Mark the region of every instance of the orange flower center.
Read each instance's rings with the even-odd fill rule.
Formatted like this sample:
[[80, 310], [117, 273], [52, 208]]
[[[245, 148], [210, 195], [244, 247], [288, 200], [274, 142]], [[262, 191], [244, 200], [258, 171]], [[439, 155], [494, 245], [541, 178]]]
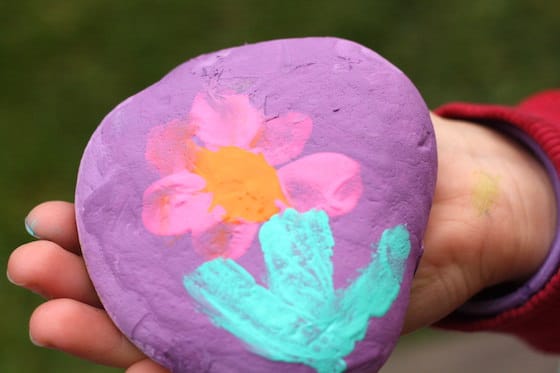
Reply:
[[278, 201], [287, 205], [287, 200], [283, 192], [275, 169], [267, 163], [262, 154], [255, 154], [243, 149], [232, 146], [218, 148], [217, 152], [202, 148], [197, 153], [193, 171], [205, 179], [206, 183], [205, 191], [213, 194], [212, 207], [219, 205], [225, 209], [226, 213], [224, 220], [230, 222], [238, 222], [242, 220], [250, 222], [262, 222], [267, 220], [273, 215], [279, 212]]

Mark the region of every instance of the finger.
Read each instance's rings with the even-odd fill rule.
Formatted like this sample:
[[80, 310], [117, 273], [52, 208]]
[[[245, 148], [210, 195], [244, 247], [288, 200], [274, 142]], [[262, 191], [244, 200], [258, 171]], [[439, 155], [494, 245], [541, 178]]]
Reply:
[[145, 358], [145, 357], [132, 343], [128, 341], [112, 322], [105, 311], [90, 306], [70, 299], [59, 299], [46, 302], [37, 308], [32, 315], [30, 321], [30, 339], [39, 346], [61, 350], [72, 355], [101, 364], [117, 367], [125, 368]]
[[49, 201], [41, 204], [32, 209], [25, 219], [25, 224], [26, 228], [31, 235], [37, 238], [52, 241], [66, 249], [76, 253], [80, 252], [75, 216], [74, 206], [72, 203], [60, 201]]
[[165, 368], [151, 360], [147, 358], [137, 362], [131, 366], [126, 370], [126, 373], [169, 373], [169, 371]]
[[71, 298], [97, 307], [101, 306], [99, 299], [89, 278], [82, 258], [75, 254], [65, 250], [55, 243], [48, 241], [35, 241], [18, 247], [11, 255], [8, 261], [8, 268], [7, 275], [10, 281], [48, 298]]

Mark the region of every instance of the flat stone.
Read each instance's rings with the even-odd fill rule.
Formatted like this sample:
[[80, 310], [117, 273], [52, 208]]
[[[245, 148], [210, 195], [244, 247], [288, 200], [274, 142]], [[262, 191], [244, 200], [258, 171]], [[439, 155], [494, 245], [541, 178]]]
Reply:
[[303, 38], [271, 41], [228, 49], [194, 58], [171, 71], [162, 80], [124, 101], [108, 114], [93, 135], [85, 151], [79, 172], [76, 196], [78, 231], [87, 268], [108, 314], [123, 333], [148, 356], [175, 372], [373, 372], [380, 368], [392, 350], [399, 335], [408, 302], [411, 281], [422, 251], [422, 241], [434, 191], [437, 166], [435, 140], [428, 110], [416, 88], [402, 72], [374, 52], [354, 42], [333, 38]]

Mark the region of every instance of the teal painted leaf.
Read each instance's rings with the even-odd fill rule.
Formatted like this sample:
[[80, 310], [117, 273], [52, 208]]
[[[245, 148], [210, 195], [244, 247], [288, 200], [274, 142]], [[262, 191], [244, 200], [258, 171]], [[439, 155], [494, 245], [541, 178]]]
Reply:
[[292, 209], [288, 209], [282, 214], [275, 215], [260, 228], [259, 237], [267, 269], [267, 288], [257, 284], [254, 277], [232, 259], [216, 259], [205, 263], [184, 278], [184, 287], [216, 325], [228, 331], [246, 343], [256, 353], [276, 361], [306, 364], [321, 373], [342, 372], [347, 367], [343, 358], [353, 351], [356, 342], [364, 338], [370, 318], [384, 316], [398, 295], [407, 258], [410, 252], [409, 232], [401, 225], [385, 231], [377, 245], [372, 245], [371, 263], [359, 270], [355, 280], [346, 289], [335, 289], [333, 283], [333, 267], [332, 258], [334, 243], [326, 212], [316, 210], [300, 213]]

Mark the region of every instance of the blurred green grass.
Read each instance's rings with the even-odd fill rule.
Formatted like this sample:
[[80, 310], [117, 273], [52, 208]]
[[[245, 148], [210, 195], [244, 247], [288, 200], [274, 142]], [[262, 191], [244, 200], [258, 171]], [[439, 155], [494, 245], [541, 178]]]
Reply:
[[[320, 0], [298, 1], [221, 0], [211, 1], [121, 1], [96, 0], [70, 1], [8, 0], [0, 3], [0, 85], [2, 92], [0, 103], [0, 158], [2, 210], [0, 214], [0, 259], [4, 269], [11, 250], [27, 240], [23, 227], [23, 217], [32, 206], [46, 199], [72, 199], [76, 173], [81, 153], [90, 135], [106, 113], [122, 100], [156, 81], [178, 64], [201, 53], [250, 42], [287, 37], [331, 35], [355, 40], [377, 51], [402, 69], [418, 87], [431, 107], [453, 100], [461, 100], [510, 104], [537, 90], [560, 85], [560, 2], [539, 0], [516, 1], [498, 0], [476, 0], [465, 2], [421, 1], [350, 1]], [[41, 299], [1, 280], [0, 285], [0, 305], [3, 315], [0, 321], [0, 372], [114, 372], [59, 353], [33, 347], [28, 339], [27, 319]]]

